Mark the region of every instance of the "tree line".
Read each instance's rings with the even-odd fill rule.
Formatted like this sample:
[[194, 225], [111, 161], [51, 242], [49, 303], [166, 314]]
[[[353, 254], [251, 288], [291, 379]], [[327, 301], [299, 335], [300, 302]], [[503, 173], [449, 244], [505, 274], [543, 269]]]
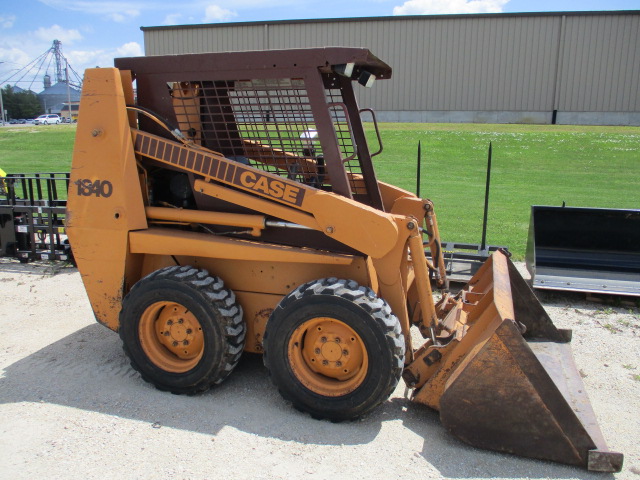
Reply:
[[26, 119], [36, 117], [42, 113], [43, 109], [39, 100], [36, 94], [30, 90], [16, 91], [12, 86], [8, 85], [2, 88], [2, 94], [3, 106], [7, 113], [7, 119]]

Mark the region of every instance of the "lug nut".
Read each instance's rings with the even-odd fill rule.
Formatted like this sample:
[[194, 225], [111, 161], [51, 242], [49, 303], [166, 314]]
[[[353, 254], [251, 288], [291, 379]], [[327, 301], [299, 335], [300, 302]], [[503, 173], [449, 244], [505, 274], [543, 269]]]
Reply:
[[320, 348], [317, 348], [314, 350], [315, 354], [320, 354], [321, 352]]
[[183, 342], [183, 346], [187, 346], [189, 345], [189, 341], [188, 340], [184, 340]]
[[326, 360], [323, 360], [322, 362], [323, 366], [326, 366], [330, 363]]
[[179, 346], [178, 345], [178, 342], [176, 341], [175, 341], [171, 344], [175, 347]]
[[173, 320], [168, 320], [167, 323], [167, 325], [171, 326], [174, 323]]
[[189, 328], [189, 329], [186, 330], [186, 333], [190, 335], [191, 334], [193, 333], [193, 330]]
[[344, 349], [346, 350], [342, 350], [342, 354], [345, 356], [347, 356], [349, 354], [348, 350]]
[[322, 343], [326, 343], [327, 342], [327, 338], [325, 337], [321, 337], [321, 339], [320, 339]]

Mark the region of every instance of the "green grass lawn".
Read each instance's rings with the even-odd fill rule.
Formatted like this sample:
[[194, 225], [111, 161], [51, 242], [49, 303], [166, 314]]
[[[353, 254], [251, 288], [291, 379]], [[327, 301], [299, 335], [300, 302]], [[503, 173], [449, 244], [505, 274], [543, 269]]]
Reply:
[[[481, 235], [488, 143], [493, 143], [492, 175], [487, 240], [489, 244], [507, 245], [519, 260], [524, 256], [531, 205], [561, 205], [618, 208], [640, 208], [640, 127], [606, 127], [454, 124], [380, 124], [385, 151], [373, 159], [379, 179], [415, 192], [417, 144], [422, 143], [421, 195], [434, 200], [443, 239], [448, 241], [480, 243]], [[8, 173], [69, 171], [75, 134], [75, 124], [0, 128], [0, 167]], [[377, 144], [371, 125], [367, 125], [372, 150], [376, 150]]]
[[[561, 205], [563, 201], [570, 206], [625, 208], [640, 208], [640, 127], [624, 127], [449, 124], [381, 124], [384, 152], [373, 160], [379, 179], [415, 192], [417, 147], [419, 140], [422, 145], [421, 195], [434, 201], [442, 238], [448, 241], [479, 243], [481, 239], [488, 146], [492, 141], [493, 149], [487, 243], [507, 246], [521, 260], [525, 251], [531, 205]], [[369, 142], [375, 150], [376, 140], [370, 130]], [[604, 235], [608, 232], [599, 232], [596, 225], [593, 232]]]
[[70, 172], [74, 138], [75, 140], [76, 125], [43, 125], [41, 126], [25, 126], [0, 128], [0, 169], [8, 173], [57, 172]]

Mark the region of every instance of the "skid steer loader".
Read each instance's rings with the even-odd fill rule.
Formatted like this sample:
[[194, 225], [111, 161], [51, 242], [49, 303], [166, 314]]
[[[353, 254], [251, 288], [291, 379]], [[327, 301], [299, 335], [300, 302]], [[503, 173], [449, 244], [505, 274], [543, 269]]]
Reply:
[[[623, 455], [608, 451], [572, 359], [569, 332], [557, 329], [503, 251], [494, 253], [462, 291], [434, 302], [431, 286], [446, 287], [446, 277], [433, 203], [376, 179], [371, 159], [383, 150], [369, 151], [361, 116], [370, 119], [380, 141], [374, 112], [357, 106], [353, 84], [367, 85], [391, 77], [391, 68], [364, 48], [334, 48], [179, 55], [116, 59], [114, 68], [88, 69], [85, 74], [68, 200], [67, 233], [97, 321], [118, 332], [133, 367], [155, 387], [177, 393], [197, 393], [223, 381], [235, 367], [243, 351], [262, 354], [273, 381], [287, 401], [316, 417], [337, 421], [358, 418], [388, 399], [402, 376], [415, 401], [438, 410], [445, 427], [464, 441], [479, 447], [571, 464], [598, 471], [620, 471]], [[411, 334], [414, 325], [427, 341], [415, 350]]]

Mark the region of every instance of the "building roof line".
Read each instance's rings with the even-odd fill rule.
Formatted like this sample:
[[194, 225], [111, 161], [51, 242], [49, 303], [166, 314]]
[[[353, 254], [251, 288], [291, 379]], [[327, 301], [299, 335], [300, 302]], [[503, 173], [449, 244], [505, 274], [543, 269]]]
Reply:
[[640, 15], [640, 10], [615, 10], [613, 11], [575, 11], [553, 12], [489, 13], [469, 14], [412, 15], [405, 15], [370, 17], [356, 17], [334, 18], [277, 20], [252, 21], [248, 22], [229, 22], [198, 24], [170, 25], [160, 26], [141, 26], [140, 29], [144, 32], [149, 31], [194, 28], [215, 28], [245, 26], [274, 25], [321, 23], [356, 22], [387, 21], [464, 19], [487, 18], [534, 17], [559, 16], [634, 15]]

